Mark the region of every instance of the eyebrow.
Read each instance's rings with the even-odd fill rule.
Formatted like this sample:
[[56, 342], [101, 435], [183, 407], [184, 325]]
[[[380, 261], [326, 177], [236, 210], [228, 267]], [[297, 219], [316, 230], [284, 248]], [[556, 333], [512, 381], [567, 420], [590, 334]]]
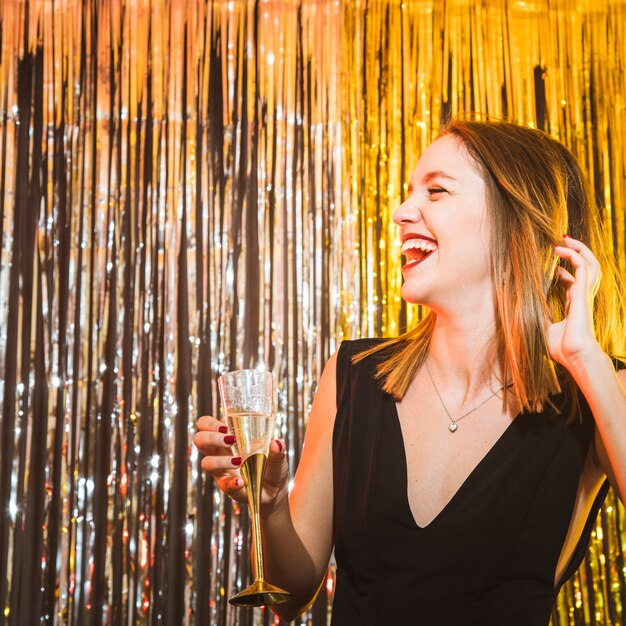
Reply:
[[441, 170], [434, 170], [436, 171], [431, 171], [425, 174], [423, 178], [423, 182], [428, 182], [435, 178], [445, 178], [454, 181], [458, 180], [452, 176]]
[[[421, 180], [424, 184], [428, 183], [434, 179], [439, 178], [444, 178], [458, 183], [457, 179], [442, 170], [435, 170], [426, 173]], [[411, 193], [413, 189], [413, 185], [412, 181], [409, 181], [408, 192]]]

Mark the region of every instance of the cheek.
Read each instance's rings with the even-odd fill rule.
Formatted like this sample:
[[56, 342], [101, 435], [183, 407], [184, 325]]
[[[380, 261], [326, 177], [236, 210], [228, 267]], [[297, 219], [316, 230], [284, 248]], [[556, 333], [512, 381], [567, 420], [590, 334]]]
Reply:
[[491, 273], [491, 252], [489, 241], [470, 236], [469, 231], [465, 231], [466, 236], [461, 229], [459, 238], [462, 243], [453, 245], [452, 250], [448, 247], [448, 254], [443, 253], [441, 256], [441, 271], [450, 271], [465, 279], [490, 277]]

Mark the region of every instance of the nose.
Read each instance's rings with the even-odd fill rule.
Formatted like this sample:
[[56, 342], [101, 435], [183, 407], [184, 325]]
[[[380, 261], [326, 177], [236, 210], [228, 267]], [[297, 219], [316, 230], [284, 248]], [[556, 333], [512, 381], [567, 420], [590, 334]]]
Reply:
[[392, 218], [395, 223], [399, 225], [408, 224], [418, 223], [422, 218], [418, 203], [414, 194], [411, 194], [394, 212]]

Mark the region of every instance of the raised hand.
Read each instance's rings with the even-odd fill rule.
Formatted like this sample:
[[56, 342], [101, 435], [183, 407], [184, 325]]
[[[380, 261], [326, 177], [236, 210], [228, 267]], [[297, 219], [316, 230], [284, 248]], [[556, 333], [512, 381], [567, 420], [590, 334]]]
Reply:
[[554, 246], [558, 257], [569, 260], [574, 269], [574, 275], [561, 267], [557, 268], [559, 279], [566, 289], [566, 309], [564, 318], [551, 324], [548, 329], [548, 346], [551, 357], [569, 370], [578, 365], [583, 356], [599, 349], [595, 334], [593, 320], [593, 304], [601, 279], [601, 271], [599, 262], [589, 248], [581, 242], [568, 236], [564, 236], [562, 244]]

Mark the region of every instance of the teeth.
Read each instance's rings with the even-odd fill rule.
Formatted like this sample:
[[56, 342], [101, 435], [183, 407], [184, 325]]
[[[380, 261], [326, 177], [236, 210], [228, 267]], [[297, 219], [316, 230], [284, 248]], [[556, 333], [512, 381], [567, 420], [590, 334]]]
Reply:
[[410, 249], [420, 249], [423, 251], [428, 252], [433, 251], [437, 249], [437, 247], [434, 243], [423, 240], [416, 238], [412, 238], [405, 241], [402, 245], [401, 251], [403, 253]]

